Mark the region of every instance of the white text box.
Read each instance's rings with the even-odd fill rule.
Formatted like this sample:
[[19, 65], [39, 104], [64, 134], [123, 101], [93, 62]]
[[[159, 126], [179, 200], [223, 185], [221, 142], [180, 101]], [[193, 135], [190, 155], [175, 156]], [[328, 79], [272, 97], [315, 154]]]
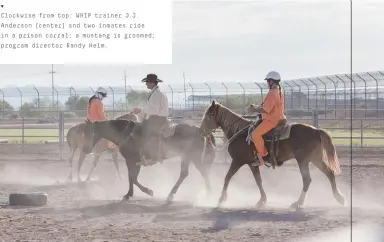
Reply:
[[81, 0], [52, 1], [44, 0], [13, 0], [0, 2], [3, 6], [0, 10], [0, 64], [84, 64], [89, 63], [94, 64], [98, 63], [105, 64], [172, 64], [172, 21], [171, 0], [113, 0], [109, 1]]

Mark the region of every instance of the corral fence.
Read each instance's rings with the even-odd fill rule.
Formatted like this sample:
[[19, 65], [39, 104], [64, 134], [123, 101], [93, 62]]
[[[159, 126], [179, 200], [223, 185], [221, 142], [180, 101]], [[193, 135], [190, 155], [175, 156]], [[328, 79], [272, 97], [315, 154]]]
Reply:
[[[352, 146], [362, 153], [369, 153], [374, 149], [384, 147], [383, 121], [384, 117], [384, 72], [380, 71], [348, 74], [342, 74], [284, 80], [281, 84], [284, 95], [286, 114], [290, 122], [298, 122], [310, 124], [325, 129], [330, 132], [339, 148]], [[84, 121], [85, 111], [83, 106], [79, 107], [78, 103], [81, 97], [84, 105], [97, 87], [41, 87], [33, 86], [27, 87], [0, 88], [0, 153], [39, 153], [59, 155], [60, 159], [65, 157], [68, 149], [65, 139], [67, 130], [73, 125]], [[160, 84], [168, 95], [170, 114], [170, 118], [177, 122], [186, 122], [198, 125], [206, 108], [214, 100], [218, 101], [240, 114], [244, 114], [245, 107], [251, 103], [259, 103], [269, 90], [265, 82], [208, 82], [191, 83], [185, 80], [184, 84]], [[125, 113], [131, 111], [133, 107], [142, 105], [138, 101], [144, 94], [138, 96], [137, 92], [147, 91], [144, 86], [131, 85], [126, 81], [123, 86], [105, 86], [109, 93], [108, 98], [104, 101], [106, 109], [111, 119]], [[218, 131], [216, 135], [220, 139], [223, 135]], [[60, 75], [56, 74], [55, 80], [60, 80]], [[41, 79], [48, 78], [42, 75]]]
[[[66, 135], [69, 128], [78, 123], [84, 122], [84, 118], [69, 118], [65, 116], [66, 111], [59, 111], [56, 120], [52, 120], [43, 123], [38, 119], [22, 118], [10, 120], [0, 120], [0, 149], [1, 153], [26, 154], [49, 154], [61, 160], [67, 159], [69, 153], [69, 149], [66, 140]], [[294, 118], [288, 116], [289, 122], [297, 122], [310, 124], [316, 127], [325, 129], [331, 134], [338, 149], [349, 149], [352, 141], [352, 146], [362, 154], [370, 152], [371, 148], [377, 148], [379, 149], [384, 147], [384, 139], [383, 124], [381, 120], [371, 119], [324, 119], [319, 117], [319, 111], [308, 110], [305, 112], [311, 112], [311, 116], [301, 118]], [[179, 123], [183, 122], [198, 125], [200, 124], [201, 118], [197, 117], [194, 118], [172, 118], [174, 122]], [[215, 135], [219, 147], [224, 142], [222, 132], [217, 130]], [[114, 118], [124, 113], [110, 113], [110, 118]], [[223, 154], [226, 160], [228, 159], [226, 149]], [[245, 116], [248, 118], [255, 118], [250, 116]]]

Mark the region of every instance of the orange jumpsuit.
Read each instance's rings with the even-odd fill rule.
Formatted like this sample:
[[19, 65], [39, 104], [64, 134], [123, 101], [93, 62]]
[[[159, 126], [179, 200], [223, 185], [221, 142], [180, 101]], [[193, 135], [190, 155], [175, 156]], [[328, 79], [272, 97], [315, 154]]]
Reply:
[[[93, 98], [88, 105], [87, 112], [87, 120], [88, 118], [91, 122], [96, 121], [102, 121], [106, 120], [105, 114], [104, 111], [104, 106], [102, 102], [99, 98]], [[115, 146], [112, 142], [108, 142], [108, 147], [111, 148], [115, 148]]]
[[261, 165], [265, 161], [261, 158], [268, 155], [268, 151], [266, 149], [264, 145], [263, 135], [275, 128], [281, 119], [286, 119], [284, 112], [284, 99], [282, 93], [280, 97], [280, 90], [277, 88], [272, 88], [264, 98], [262, 105], [263, 112], [262, 113], [262, 121], [256, 128], [252, 134], [252, 139], [256, 148]]
[[105, 120], [104, 107], [104, 106], [101, 100], [97, 98], [92, 99], [88, 105], [87, 112], [87, 118], [91, 121], [103, 121]]

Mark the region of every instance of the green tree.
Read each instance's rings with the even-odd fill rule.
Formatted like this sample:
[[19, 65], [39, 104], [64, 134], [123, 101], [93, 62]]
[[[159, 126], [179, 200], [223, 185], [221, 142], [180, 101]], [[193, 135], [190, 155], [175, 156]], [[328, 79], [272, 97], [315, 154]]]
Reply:
[[89, 97], [81, 96], [70, 96], [66, 102], [65, 101], [65, 106], [70, 110], [86, 110], [89, 101]]
[[8, 103], [8, 102], [4, 100], [0, 100], [0, 110], [5, 111], [12, 111], [14, 110], [13, 106]]
[[85, 112], [87, 108], [88, 102], [89, 104], [89, 98], [91, 97], [81, 96], [70, 96], [66, 102], [65, 103], [65, 107], [69, 110], [73, 111], [71, 115], [74, 116], [82, 117], [85, 116]]
[[0, 111], [1, 109], [0, 116], [1, 118], [6, 117], [4, 116], [9, 115], [13, 113], [14, 109], [14, 107], [8, 103], [8, 102], [4, 100], [0, 100]]
[[148, 94], [148, 92], [144, 91], [131, 91], [126, 94], [126, 98], [128, 102], [128, 107], [130, 108], [142, 106], [147, 102]]

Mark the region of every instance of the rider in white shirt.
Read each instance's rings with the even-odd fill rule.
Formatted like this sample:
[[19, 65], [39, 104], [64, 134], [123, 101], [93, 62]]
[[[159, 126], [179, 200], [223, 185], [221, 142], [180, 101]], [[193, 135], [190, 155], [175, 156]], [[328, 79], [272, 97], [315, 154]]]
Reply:
[[[161, 143], [161, 139], [158, 137], [162, 134], [160, 129], [166, 125], [168, 121], [169, 110], [168, 109], [168, 101], [166, 93], [158, 86], [158, 83], [163, 81], [159, 79], [156, 74], [149, 74], [141, 81], [146, 83], [147, 88], [151, 90], [148, 95], [146, 106], [142, 109], [135, 107], [132, 112], [135, 114], [139, 114], [143, 119], [142, 125], [143, 129], [143, 140], [144, 138], [143, 146], [146, 146], [146, 143], [151, 136], [156, 136], [159, 141], [159, 146], [161, 147]], [[141, 165], [151, 165], [156, 163], [159, 161], [164, 159], [164, 154], [163, 150], [164, 149], [160, 148], [160, 152], [162, 157], [157, 157], [157, 161], [154, 161], [154, 163], [149, 164], [145, 159], [136, 164]]]

